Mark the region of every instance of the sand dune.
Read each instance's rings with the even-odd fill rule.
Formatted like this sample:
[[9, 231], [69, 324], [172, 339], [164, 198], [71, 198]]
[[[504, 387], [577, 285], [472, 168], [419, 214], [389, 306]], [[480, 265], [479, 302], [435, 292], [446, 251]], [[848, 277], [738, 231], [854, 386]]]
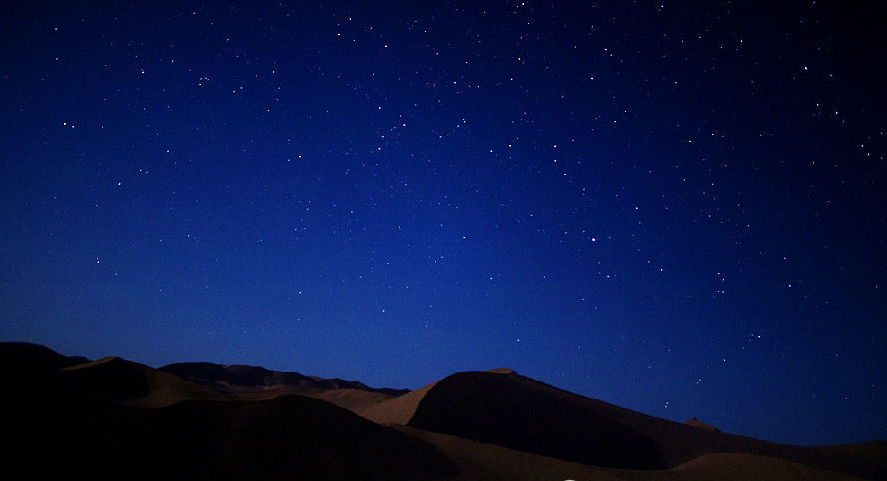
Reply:
[[421, 388], [398, 397], [373, 405], [356, 410], [356, 413], [379, 424], [407, 424], [412, 418], [415, 413], [416, 409], [429, 390], [434, 387], [436, 383], [432, 383]]
[[15, 440], [15, 445], [4, 453], [4, 467], [11, 472], [24, 472], [39, 479], [82, 477], [90, 479], [210, 479], [223, 480], [262, 479], [411, 480], [420, 479], [441, 479], [456, 472], [456, 466], [429, 444], [366, 420], [350, 412], [323, 401], [297, 396], [284, 396], [268, 401], [186, 401], [162, 408], [141, 408], [78, 398], [49, 400], [35, 399], [0, 410], [6, 438]]
[[759, 455], [735, 453], [715, 453], [705, 455], [683, 464], [669, 471], [667, 477], [658, 477], [654, 475], [647, 477], [647, 473], [634, 473], [637, 480], [647, 480], [670, 479], [694, 481], [703, 480], [743, 481], [747, 480], [760, 479], [822, 481], [849, 481], [861, 479], [852, 476], [816, 469], [802, 464]]
[[59, 378], [71, 389], [90, 396], [117, 400], [138, 399], [146, 397], [150, 390], [146, 373], [150, 368], [115, 357], [108, 357], [102, 359], [64, 368], [58, 371]]
[[173, 368], [191, 379], [115, 357], [89, 361], [66, 357], [41, 346], [0, 342], [0, 371], [5, 376], [6, 392], [0, 399], [0, 422], [15, 446], [3, 458], [10, 470], [25, 469], [37, 477], [84, 476], [101, 479], [211, 478], [216, 479], [316, 479], [586, 480], [613, 481], [789, 479], [822, 480], [887, 479], [887, 443], [880, 441], [852, 445], [807, 447], [783, 445], [720, 432], [698, 420], [678, 424], [570, 393], [502, 368], [487, 372], [458, 373], [412, 392], [370, 388], [362, 383], [276, 372], [257, 367], [189, 363]]
[[309, 387], [286, 385], [273, 385], [239, 390], [228, 394], [232, 399], [243, 400], [267, 400], [287, 395], [297, 395], [324, 400], [342, 408], [355, 412], [394, 398], [393, 396], [376, 392], [367, 391], [356, 389], [322, 389]]
[[590, 465], [647, 469], [666, 468], [656, 443], [646, 435], [604, 416], [582, 404], [581, 398], [564, 397], [559, 390], [545, 386], [537, 386], [530, 380], [511, 373], [472, 372], [455, 374], [440, 381], [431, 388], [419, 404], [408, 424], [411, 426], [561, 459]]
[[79, 357], [70, 357], [62, 355], [45, 346], [21, 342], [2, 342], [0, 346], [0, 370], [7, 374], [43, 372], [50, 372], [62, 368], [82, 363], [89, 361], [85, 358]]
[[612, 481], [625, 479], [605, 469], [515, 450], [492, 444], [474, 441], [455, 436], [427, 431], [407, 426], [397, 425], [395, 429], [431, 443], [457, 463], [461, 469], [461, 473], [452, 479], [460, 481], [485, 480], [494, 481], [532, 480], [587, 480]]
[[392, 397], [408, 393], [407, 389], [372, 388], [358, 381], [350, 381], [339, 379], [325, 379], [314, 376], [306, 376], [299, 373], [274, 371], [257, 366], [235, 365], [224, 365], [209, 363], [192, 363], [171, 364], [160, 368], [160, 370], [174, 374], [180, 377], [235, 396], [288, 387], [294, 392], [298, 390], [305, 392], [345, 389], [364, 391], [382, 394]]
[[824, 446], [810, 447], [784, 445], [692, 426], [646, 415], [597, 400], [586, 398], [513, 373], [472, 372], [456, 374], [437, 382], [423, 397], [408, 424], [415, 427], [587, 464], [627, 468], [672, 468], [707, 454], [729, 452], [766, 456], [802, 464], [819, 469], [873, 479], [887, 479], [887, 444], [879, 442], [843, 447]]
[[321, 399], [343, 408], [356, 413], [361, 410], [366, 409], [392, 399], [392, 396], [385, 394], [355, 389], [335, 389], [317, 393], [309, 396], [317, 399]]
[[135, 406], [150, 407], [162, 407], [186, 400], [221, 400], [227, 398], [213, 390], [185, 380], [171, 374], [140, 364], [114, 357], [110, 357], [61, 369], [56, 373], [61, 382], [70, 389], [87, 396], [110, 400]]
[[[301, 396], [285, 395], [268, 400], [245, 401], [229, 399], [220, 393], [159, 370], [114, 357], [74, 365], [54, 353], [0, 346], [0, 356], [9, 363], [3, 369], [27, 371], [29, 384], [16, 386], [0, 399], [0, 419], [6, 439], [14, 441], [1, 455], [8, 472], [25, 472], [41, 480], [80, 476], [90, 479], [175, 479], [256, 480], [279, 479], [383, 480], [447, 479], [458, 471], [454, 463], [428, 443], [374, 423], [330, 403]], [[40, 362], [26, 364], [37, 351]], [[225, 400], [193, 399], [205, 395]]]
[[538, 480], [542, 479], [588, 481], [740, 481], [756, 480], [787, 481], [859, 481], [861, 478], [816, 469], [797, 463], [757, 455], [730, 453], [710, 454], [668, 470], [635, 470], [595, 467], [511, 449], [496, 445], [477, 442], [454, 436], [426, 431], [407, 426], [395, 426], [398, 430], [429, 442], [456, 462], [461, 469], [461, 473], [452, 479], [462, 481], [484, 480], [501, 481]]
[[386, 401], [409, 392], [407, 389], [372, 388], [360, 382], [337, 379], [325, 379], [314, 376], [307, 376], [294, 372], [281, 372], [268, 370], [262, 367], [239, 365], [223, 365], [208, 363], [177, 363], [160, 368], [162, 372], [167, 372], [240, 400], [266, 400], [287, 395], [299, 395], [327, 401], [337, 406], [356, 412]]
[[51, 391], [57, 388], [52, 379], [58, 369], [86, 362], [85, 358], [73, 358], [62, 355], [42, 345], [18, 342], [5, 342], [0, 344], [0, 376], [3, 380], [4, 390], [4, 395], [12, 395], [21, 391], [36, 392], [43, 392], [47, 395], [53, 395]]
[[696, 418], [692, 418], [684, 423], [686, 425], [713, 431], [719, 431], [717, 428], [702, 421], [701, 421]]
[[[382, 424], [398, 424], [405, 425], [409, 423], [415, 413], [418, 406], [425, 396], [438, 382], [434, 382], [416, 390], [378, 404], [359, 409], [356, 412], [362, 416], [375, 422]], [[501, 374], [510, 374], [515, 372], [509, 368], [498, 368], [486, 372]]]

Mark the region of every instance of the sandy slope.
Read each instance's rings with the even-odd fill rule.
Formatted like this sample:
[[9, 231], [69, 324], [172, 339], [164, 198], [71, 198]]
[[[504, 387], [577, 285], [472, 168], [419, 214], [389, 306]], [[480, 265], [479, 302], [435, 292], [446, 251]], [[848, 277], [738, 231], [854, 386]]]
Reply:
[[[872, 479], [887, 479], [887, 443], [880, 441], [852, 445], [807, 447], [783, 445], [717, 432], [700, 422], [684, 424], [656, 418], [564, 391], [504, 369], [481, 373], [460, 373], [395, 398], [396, 390], [369, 388], [356, 381], [326, 380], [244, 366], [227, 373], [255, 383], [251, 386], [234, 385], [228, 394], [154, 368], [113, 357], [90, 362], [62, 356], [41, 346], [0, 342], [0, 371], [11, 389], [0, 400], [7, 435], [18, 442], [6, 459], [60, 475], [75, 467], [85, 474], [98, 472], [101, 479], [121, 477], [155, 479], [170, 468], [185, 469], [192, 477], [224, 479], [313, 476], [319, 479], [348, 479], [559, 480], [685, 481], [766, 479], [771, 480], [852, 481], [851, 474]], [[542, 448], [556, 448], [549, 456], [570, 457], [560, 438], [571, 431], [576, 441], [588, 441], [583, 433], [589, 431], [607, 443], [590, 442], [587, 449], [643, 461], [647, 452], [634, 438], [651, 440], [672, 469], [644, 470], [596, 467], [514, 449], [513, 440], [548, 439]], [[414, 421], [424, 412], [425, 422], [441, 422], [440, 426], [470, 428], [462, 437], [429, 431]], [[507, 433], [498, 446], [482, 436]], [[457, 464], [459, 474], [447, 478]], [[43, 458], [65, 461], [46, 464]], [[230, 367], [206, 365], [214, 369]]]
[[544, 480], [590, 480], [611, 481], [623, 479], [603, 468], [599, 468], [515, 450], [491, 444], [477, 442], [454, 436], [426, 431], [408, 426], [394, 425], [395, 429], [431, 443], [460, 466], [461, 474], [451, 479], [458, 481], [486, 480], [491, 481]]
[[284, 372], [272, 371], [258, 366], [236, 365], [224, 365], [209, 363], [178, 363], [160, 367], [160, 371], [169, 373], [219, 392], [233, 399], [246, 400], [267, 400], [287, 395], [299, 395], [327, 401], [333, 404], [355, 412], [394, 398], [410, 391], [404, 389], [372, 388], [360, 382], [337, 379], [325, 379], [314, 376], [307, 376], [294, 372]]
[[734, 453], [717, 453], [705, 455], [676, 467], [668, 472], [668, 477], [645, 476], [649, 473], [633, 473], [638, 480], [678, 479], [691, 481], [714, 480], [734, 481], [761, 479], [774, 480], [835, 481], [851, 481], [861, 479], [851, 476], [817, 469], [798, 463], [758, 455]]
[[431, 443], [457, 463], [462, 471], [453, 481], [487, 480], [492, 481], [549, 480], [604, 481], [739, 481], [758, 480], [787, 481], [859, 481], [860, 478], [820, 470], [796, 463], [757, 455], [728, 453], [709, 454], [669, 470], [630, 470], [594, 467], [510, 449], [495, 445], [472, 441], [454, 436], [426, 431], [406, 426], [395, 426], [396, 429]]
[[429, 390], [433, 388], [436, 383], [432, 383], [421, 388], [398, 397], [373, 405], [358, 409], [354, 412], [370, 420], [380, 424], [407, 424], [413, 416], [418, 406]]
[[837, 472], [869, 479], [887, 479], [887, 444], [880, 441], [846, 446], [796, 446], [779, 444], [717, 431], [658, 418], [558, 389], [547, 384], [513, 373], [472, 372], [455, 374], [437, 382], [423, 397], [408, 424], [414, 427], [586, 464], [635, 469], [662, 469], [673, 468], [708, 454], [719, 453], [741, 453], [785, 460], [821, 470]]
[[717, 428], [702, 421], [696, 418], [692, 418], [684, 423], [686, 425], [713, 431], [719, 431]]
[[[437, 382], [433, 382], [423, 387], [405, 394], [377, 404], [361, 408], [355, 410], [356, 413], [364, 417], [380, 424], [398, 424], [407, 425], [414, 415], [417, 408], [430, 390], [436, 386]], [[501, 374], [511, 374], [515, 372], [509, 368], [499, 368], [486, 371], [490, 373]]]
[[15, 441], [0, 456], [7, 472], [24, 472], [35, 479], [134, 479], [150, 481], [177, 479], [247, 480], [294, 479], [408, 481], [424, 479], [446, 479], [457, 467], [432, 446], [418, 439], [376, 424], [324, 401], [298, 396], [284, 396], [264, 401], [185, 401], [161, 408], [144, 408], [81, 397], [69, 397], [4, 400], [0, 405], [0, 419], [6, 439]]
[[471, 372], [454, 374], [438, 382], [421, 401], [409, 423], [413, 427], [503, 446], [518, 450], [590, 465], [640, 469], [659, 469], [668, 467], [661, 457], [658, 446], [647, 436], [586, 407], [581, 397], [564, 397], [562, 391], [532, 383], [527, 379], [512, 373]]
[[355, 389], [337, 389], [320, 392], [314, 395], [306, 394], [307, 396], [327, 401], [335, 405], [349, 410], [356, 413], [361, 410], [366, 409], [392, 399], [395, 397], [386, 394], [371, 392]]
[[115, 357], [108, 357], [101, 359], [60, 369], [56, 374], [62, 383], [77, 392], [93, 397], [112, 400], [128, 405], [144, 407], [164, 407], [186, 400], [221, 400], [227, 398], [221, 394], [208, 388], [147, 366]]
[[288, 395], [299, 395], [327, 401], [335, 405], [355, 412], [395, 398], [395, 396], [382, 393], [349, 388], [341, 389], [329, 389], [307, 388], [302, 386], [284, 385], [272, 385], [259, 388], [245, 389], [229, 392], [232, 398], [242, 400], [266, 400]]

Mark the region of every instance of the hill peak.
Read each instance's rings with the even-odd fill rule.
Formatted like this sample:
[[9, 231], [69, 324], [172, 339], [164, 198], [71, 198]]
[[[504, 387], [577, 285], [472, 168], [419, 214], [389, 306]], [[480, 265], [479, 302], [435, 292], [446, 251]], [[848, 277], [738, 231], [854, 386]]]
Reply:
[[720, 431], [717, 428], [694, 417], [683, 424], [703, 429], [715, 431]]

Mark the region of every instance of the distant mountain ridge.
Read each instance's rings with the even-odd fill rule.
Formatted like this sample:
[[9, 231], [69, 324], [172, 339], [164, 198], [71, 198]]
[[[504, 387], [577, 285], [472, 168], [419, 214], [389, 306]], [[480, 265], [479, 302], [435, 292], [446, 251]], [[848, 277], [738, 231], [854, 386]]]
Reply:
[[292, 386], [304, 389], [318, 389], [322, 390], [341, 389], [351, 389], [393, 396], [398, 396], [408, 393], [409, 389], [372, 388], [358, 381], [348, 381], [340, 379], [325, 379], [314, 376], [306, 376], [296, 372], [284, 372], [268, 370], [262, 367], [243, 365], [225, 365], [203, 362], [185, 362], [170, 364], [158, 369], [226, 393], [235, 393], [246, 389], [266, 387]]

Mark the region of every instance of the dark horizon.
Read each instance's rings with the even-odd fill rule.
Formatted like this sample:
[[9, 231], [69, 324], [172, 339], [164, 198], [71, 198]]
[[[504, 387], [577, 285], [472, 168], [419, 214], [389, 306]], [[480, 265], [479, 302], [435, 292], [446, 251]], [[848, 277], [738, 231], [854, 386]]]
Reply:
[[[403, 389], [413, 391], [456, 374], [471, 372], [512, 372], [521, 375], [525, 374], [505, 366], [494, 368], [468, 369], [464, 371], [452, 372], [427, 381], [415, 386], [379, 385], [374, 385], [359, 379], [335, 375], [327, 376], [319, 376], [313, 373], [291, 370], [277, 369], [263, 365], [239, 362], [235, 363], [215, 362], [200, 360], [175, 361], [166, 363], [152, 364], [112, 354], [95, 357], [72, 355], [57, 351], [50, 346], [28, 341], [2, 341], [11, 343], [19, 342], [46, 347], [57, 353], [69, 358], [83, 358], [88, 362], [92, 362], [107, 358], [117, 358], [145, 365], [154, 369], [162, 369], [178, 364], [201, 363], [208, 363], [223, 366], [239, 366], [260, 368], [268, 371], [284, 373], [293, 373], [299, 375], [324, 379], [351, 382], [359, 382], [374, 391], [397, 391]], [[698, 421], [722, 432], [755, 438], [756, 437], [745, 433], [724, 431], [720, 426], [713, 425], [695, 416], [687, 419], [677, 419], [666, 416], [656, 416], [680, 423], [688, 423], [688, 421]], [[839, 444], [859, 444], [874, 441], [887, 442], [887, 438], [872, 438], [847, 442], [826, 444], [794, 444], [798, 446], [823, 446]], [[583, 395], [592, 399], [597, 399], [622, 408], [629, 407], [591, 396]], [[565, 389], [562, 387], [542, 379], [534, 379], [559, 389]], [[764, 441], [777, 442], [773, 440], [764, 438], [756, 438]], [[644, 412], [629, 408], [642, 414], [651, 415], [650, 413]]]
[[0, 340], [36, 342], [69, 356], [117, 356], [154, 367], [188, 361], [256, 365], [275, 370], [361, 381], [369, 386], [414, 389], [456, 372], [505, 367], [568, 391], [680, 423], [694, 417], [730, 433], [791, 444], [840, 444], [887, 438], [887, 295], [887, 163], [887, 101], [879, 66], [887, 46], [877, 12], [884, 2], [474, 2], [389, 2], [385, 6], [338, 0], [331, 2], [30, 2], [0, 6], [0, 168]]

